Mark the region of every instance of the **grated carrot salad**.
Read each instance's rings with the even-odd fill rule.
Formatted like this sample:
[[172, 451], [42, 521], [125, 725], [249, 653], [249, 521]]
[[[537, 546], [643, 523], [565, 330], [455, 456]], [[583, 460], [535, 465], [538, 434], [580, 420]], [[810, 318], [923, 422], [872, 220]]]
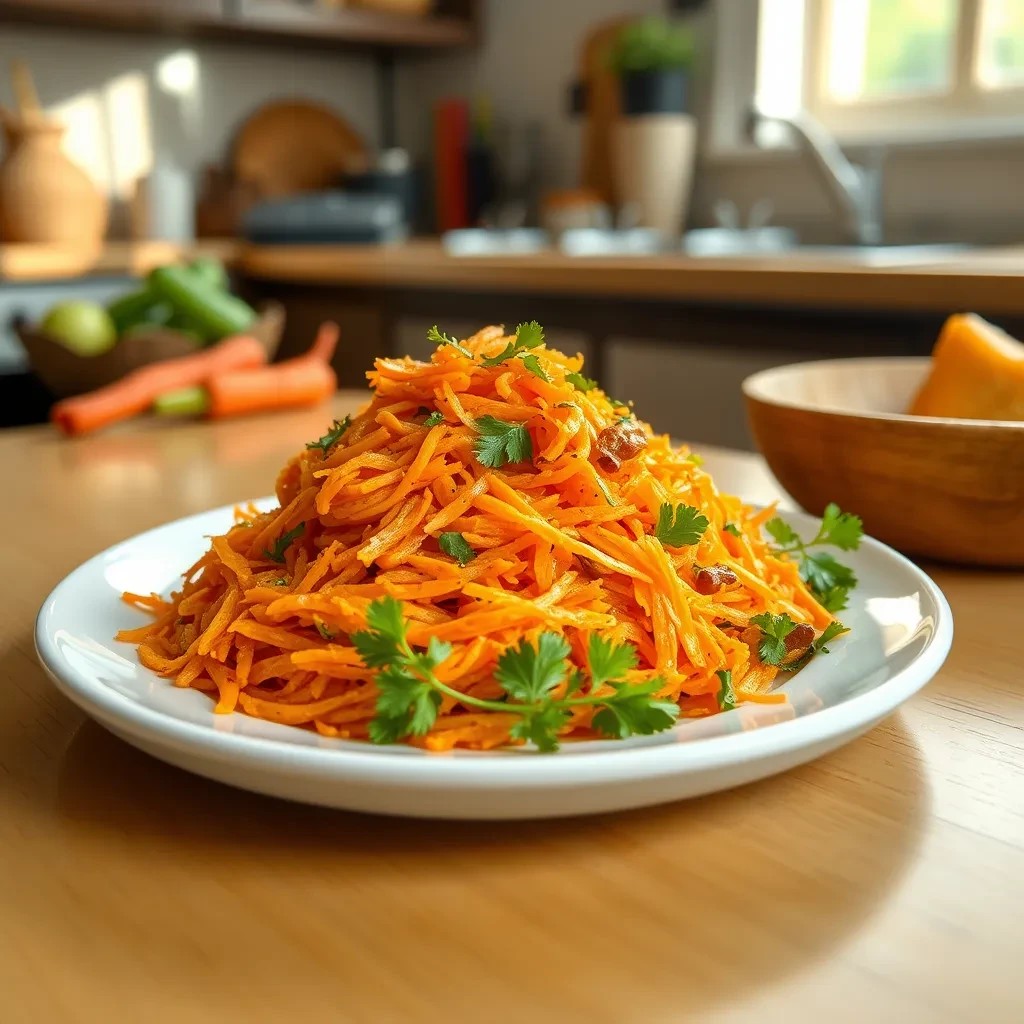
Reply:
[[[532, 370], [515, 357], [488, 368], [480, 359], [502, 353], [513, 338], [490, 326], [457, 346], [441, 345], [428, 362], [380, 358], [368, 377], [375, 396], [332, 445], [304, 449], [287, 463], [277, 478], [278, 508], [262, 514], [252, 507], [237, 510], [237, 522], [185, 573], [183, 588], [168, 598], [127, 594], [124, 600], [154, 615], [152, 623], [120, 632], [117, 639], [137, 644], [140, 663], [181, 686], [208, 692], [218, 713], [239, 712], [333, 737], [366, 738], [377, 698], [373, 671], [363, 665], [348, 636], [365, 628], [369, 602], [389, 595], [402, 601], [412, 646], [424, 647], [432, 636], [453, 646], [437, 677], [461, 693], [491, 700], [502, 696], [493, 674], [498, 656], [513, 644], [553, 630], [570, 642], [572, 663], [582, 666], [591, 632], [636, 647], [639, 663], [631, 679], [662, 678], [660, 696], [678, 703], [681, 718], [717, 713], [718, 670], [730, 669], [737, 701], [771, 701], [778, 668], [762, 662], [742, 635], [752, 617], [768, 610], [821, 630], [833, 619], [808, 591], [794, 562], [773, 554], [760, 529], [775, 510], [755, 510], [720, 492], [689, 453], [640, 423], [646, 447], [613, 470], [599, 456], [597, 440], [630, 412], [596, 387], [585, 391], [565, 378], [582, 370], [582, 359], [539, 346]], [[408, 741], [432, 750], [492, 748], [508, 743], [513, 715], [478, 711], [446, 695], [431, 731]], [[487, 416], [528, 428], [533, 460], [488, 469], [477, 458], [478, 419]], [[654, 536], [659, 510], [664, 503], [694, 505], [710, 523], [696, 544], [675, 548]], [[731, 568], [734, 581], [709, 595], [695, 589], [696, 570], [709, 565]], [[441, 550], [439, 536], [448, 531], [460, 533], [476, 555], [463, 564]], [[562, 737], [591, 738], [590, 712], [583, 708], [567, 722]], [[430, 412], [444, 416], [435, 426], [424, 423]]]

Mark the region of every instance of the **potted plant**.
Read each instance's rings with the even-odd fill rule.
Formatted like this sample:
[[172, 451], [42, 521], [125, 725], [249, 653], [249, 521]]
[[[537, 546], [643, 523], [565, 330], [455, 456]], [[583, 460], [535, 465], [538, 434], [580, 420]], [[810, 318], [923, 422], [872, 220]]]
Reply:
[[611, 64], [620, 78], [622, 112], [627, 116], [664, 113], [675, 114], [686, 112], [689, 80], [695, 53], [694, 34], [686, 27], [661, 18], [650, 17], [632, 23], [624, 27], [612, 47]]
[[634, 208], [641, 223], [671, 237], [679, 236], [685, 216], [696, 153], [696, 119], [687, 112], [691, 77], [696, 49], [693, 32], [686, 26], [662, 18], [646, 18], [624, 26], [610, 50], [611, 65], [620, 78], [621, 117], [616, 129], [614, 160], [619, 201]]

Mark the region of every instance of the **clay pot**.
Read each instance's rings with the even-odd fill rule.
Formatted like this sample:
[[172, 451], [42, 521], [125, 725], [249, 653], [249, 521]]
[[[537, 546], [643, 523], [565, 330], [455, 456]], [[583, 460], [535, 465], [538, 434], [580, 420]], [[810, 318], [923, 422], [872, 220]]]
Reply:
[[71, 161], [61, 149], [64, 127], [54, 121], [7, 118], [4, 123], [7, 148], [0, 170], [0, 237], [6, 243], [41, 243], [95, 247], [101, 243], [106, 228], [107, 200], [84, 171]]

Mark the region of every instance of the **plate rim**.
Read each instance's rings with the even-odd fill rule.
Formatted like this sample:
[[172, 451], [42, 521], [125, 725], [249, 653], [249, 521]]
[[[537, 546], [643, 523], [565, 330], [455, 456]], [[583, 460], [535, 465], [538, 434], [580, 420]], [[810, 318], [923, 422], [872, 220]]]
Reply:
[[[331, 738], [322, 737], [323, 745], [310, 746], [281, 739], [216, 731], [150, 708], [67, 666], [56, 645], [54, 631], [47, 629], [48, 618], [61, 591], [77, 578], [113, 557], [120, 548], [146, 541], [148, 536], [213, 515], [229, 513], [240, 504], [235, 502], [166, 522], [110, 545], [77, 566], [54, 586], [39, 608], [33, 631], [36, 653], [47, 675], [67, 698], [106, 726], [129, 733], [138, 739], [220, 761], [410, 788], [518, 788], [541, 785], [593, 785], [640, 777], [650, 778], [703, 773], [735, 764], [777, 757], [866, 731], [924, 687], [939, 671], [951, 648], [954, 632], [952, 611], [943, 592], [927, 573], [906, 557], [874, 538], [865, 537], [861, 545], [892, 559], [916, 578], [935, 606], [934, 623], [923, 648], [909, 664], [871, 690], [810, 714], [747, 731], [689, 741], [627, 748], [608, 740], [608, 749], [548, 754], [513, 750], [485, 751], [470, 757], [415, 751], [400, 745], [401, 755], [376, 747], [371, 751], [331, 746]], [[253, 500], [258, 505], [275, 499], [266, 497]], [[797, 514], [813, 522], [815, 518], [800, 510]]]

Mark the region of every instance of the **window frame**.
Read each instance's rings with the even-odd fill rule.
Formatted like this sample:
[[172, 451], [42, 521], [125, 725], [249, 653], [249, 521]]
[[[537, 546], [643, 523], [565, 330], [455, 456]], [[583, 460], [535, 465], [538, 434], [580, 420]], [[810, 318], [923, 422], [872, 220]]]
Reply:
[[807, 0], [805, 11], [803, 96], [805, 109], [842, 140], [870, 142], [890, 141], [893, 134], [906, 141], [1024, 135], [1024, 83], [992, 88], [982, 87], [979, 78], [982, 0], [958, 0], [948, 89], [941, 92], [921, 92], [847, 101], [834, 100], [828, 89], [831, 18], [836, 0]]

